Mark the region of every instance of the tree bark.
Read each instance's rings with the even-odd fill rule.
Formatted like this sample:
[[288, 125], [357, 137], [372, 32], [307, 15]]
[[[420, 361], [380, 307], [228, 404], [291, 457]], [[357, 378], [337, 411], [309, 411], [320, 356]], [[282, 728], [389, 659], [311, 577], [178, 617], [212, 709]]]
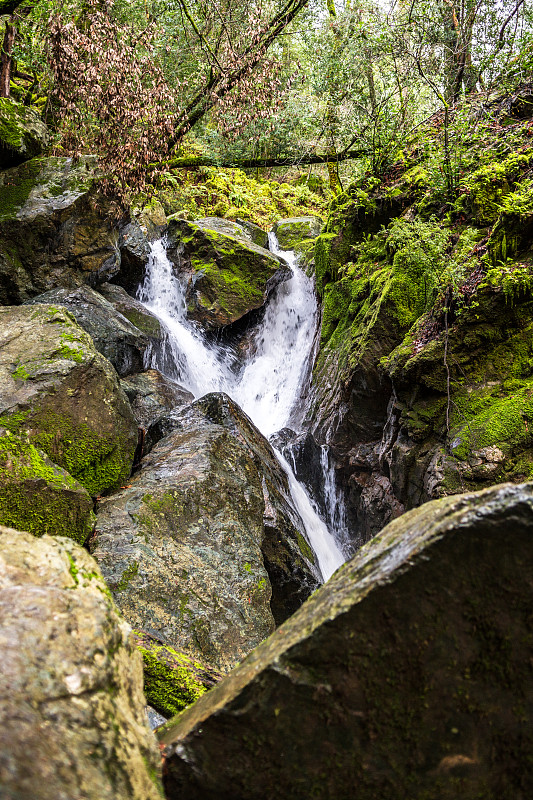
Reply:
[[15, 36], [15, 25], [11, 22], [6, 22], [0, 64], [0, 97], [5, 98], [10, 98], [10, 85], [13, 62], [12, 54]]

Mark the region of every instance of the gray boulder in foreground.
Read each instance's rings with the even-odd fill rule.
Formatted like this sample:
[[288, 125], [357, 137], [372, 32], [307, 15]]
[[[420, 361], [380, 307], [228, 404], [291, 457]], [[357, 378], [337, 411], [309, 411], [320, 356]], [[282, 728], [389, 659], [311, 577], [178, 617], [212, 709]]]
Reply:
[[129, 627], [117, 611], [94, 561], [87, 552], [67, 538], [36, 537], [0, 526], [0, 645], [2, 656], [0, 671], [0, 793], [2, 800], [155, 800], [161, 797], [158, 779], [158, 756], [156, 743], [147, 723], [143, 691], [141, 657], [131, 640]]
[[379, 536], [361, 550], [291, 618], [217, 686], [162, 729], [161, 740], [166, 745], [165, 784], [167, 798], [194, 800], [303, 799], [340, 800], [526, 800], [533, 792], [533, 658], [533, 483], [516, 486], [511, 484], [431, 502], [390, 523]]

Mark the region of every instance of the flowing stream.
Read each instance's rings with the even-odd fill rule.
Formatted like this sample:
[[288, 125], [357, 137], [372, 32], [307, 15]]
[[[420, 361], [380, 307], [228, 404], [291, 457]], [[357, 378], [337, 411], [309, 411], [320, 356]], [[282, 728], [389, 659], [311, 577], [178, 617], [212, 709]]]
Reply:
[[[292, 251], [280, 252], [275, 237], [270, 234], [270, 250], [286, 260], [294, 276], [277, 287], [270, 298], [262, 322], [258, 325], [245, 362], [237, 365], [235, 355], [229, 347], [208, 340], [200, 326], [186, 317], [185, 287], [175, 274], [166, 253], [165, 243], [162, 239], [153, 244], [145, 281], [138, 294], [139, 299], [158, 317], [166, 330], [166, 346], [172, 356], [159, 367], [176, 379], [198, 398], [209, 392], [225, 392], [238, 404], [267, 438], [288, 425], [298, 428], [298, 418], [302, 415], [304, 397], [318, 319], [318, 310], [312, 282], [299, 267]], [[290, 465], [279, 452], [275, 451], [281, 466], [287, 475], [294, 505], [303, 522], [309, 542], [315, 553], [323, 579], [327, 580], [345, 560], [334, 533], [320, 517], [303, 485], [298, 482]], [[332, 511], [328, 507], [328, 517], [335, 518], [334, 499], [330, 491]]]

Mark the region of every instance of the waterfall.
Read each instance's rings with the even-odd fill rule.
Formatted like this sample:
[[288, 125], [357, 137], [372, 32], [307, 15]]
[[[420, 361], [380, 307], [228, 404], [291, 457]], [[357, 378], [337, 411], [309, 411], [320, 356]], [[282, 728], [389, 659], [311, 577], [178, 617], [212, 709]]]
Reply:
[[[299, 267], [294, 253], [280, 251], [272, 233], [269, 238], [271, 250], [285, 260], [292, 270], [292, 278], [278, 286], [271, 295], [263, 319], [254, 335], [249, 355], [239, 369], [235, 368], [235, 355], [228, 347], [208, 340], [200, 326], [186, 316], [185, 287], [175, 274], [166, 253], [165, 241], [159, 240], [152, 245], [145, 281], [137, 296], [161, 322], [165, 331], [165, 346], [171, 358], [163, 355], [157, 365], [165, 373], [176, 379], [198, 398], [209, 392], [225, 392], [236, 401], [266, 437], [291, 424], [297, 427], [297, 421], [301, 415], [309, 366], [318, 320], [318, 308], [312, 282]], [[310, 544], [316, 555], [322, 575], [325, 581], [345, 560], [332, 532], [316, 512], [306, 491], [283, 456], [275, 451], [281, 466], [287, 475], [294, 505], [302, 520]]]

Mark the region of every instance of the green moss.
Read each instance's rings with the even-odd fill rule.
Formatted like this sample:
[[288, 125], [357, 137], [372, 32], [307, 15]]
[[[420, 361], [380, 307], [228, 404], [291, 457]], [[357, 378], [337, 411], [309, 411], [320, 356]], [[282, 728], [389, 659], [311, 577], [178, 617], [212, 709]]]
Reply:
[[458, 459], [468, 459], [472, 452], [484, 448], [496, 446], [505, 453], [509, 453], [518, 448], [523, 449], [533, 444], [533, 381], [529, 381], [521, 386], [517, 381], [517, 388], [507, 393], [504, 384], [495, 390], [482, 390], [470, 393], [467, 398], [458, 397], [455, 402], [457, 409], [456, 418], [463, 416], [468, 420], [464, 424], [452, 431], [451, 453]]
[[43, 451], [57, 464], [64, 469], [93, 496], [97, 496], [104, 490], [118, 486], [128, 478], [131, 470], [132, 449], [117, 439], [116, 435], [100, 436], [84, 422], [75, 423], [67, 416], [47, 410], [5, 416], [4, 426], [15, 433], [25, 429], [30, 430], [32, 443]]
[[238, 169], [223, 169], [208, 167], [195, 170], [180, 169], [165, 174], [159, 198], [167, 214], [179, 213], [182, 218], [191, 220], [209, 216], [224, 216], [231, 219], [239, 218], [248, 220], [266, 229], [282, 217], [292, 217], [314, 215], [323, 218], [328, 200], [322, 192], [316, 193], [306, 185], [292, 185], [271, 180], [255, 179]]
[[72, 477], [56, 467], [32, 444], [10, 433], [0, 436], [0, 523], [17, 529], [28, 531], [37, 536], [46, 534], [67, 536], [82, 544], [90, 534], [94, 518], [89, 497], [85, 503], [80, 495], [81, 487]]
[[298, 533], [297, 538], [298, 546], [302, 554], [311, 564], [315, 564], [315, 555], [312, 549], [306, 540], [303, 535]]
[[473, 173], [462, 185], [464, 193], [462, 197], [462, 204], [468, 203], [480, 225], [495, 223], [501, 211], [507, 195], [511, 192], [513, 184], [530, 164], [533, 157], [533, 150], [525, 153], [514, 153], [503, 161], [496, 161], [482, 167]]
[[133, 578], [137, 575], [139, 570], [139, 565], [137, 561], [132, 561], [126, 568], [122, 574], [121, 578], [116, 587], [116, 591], [121, 591], [125, 590]]
[[150, 649], [138, 646], [143, 657], [144, 671], [145, 693], [149, 704], [160, 713], [167, 717], [173, 716], [187, 706], [194, 702], [208, 690], [197, 676], [202, 666], [184, 654], [179, 652], [168, 646], [158, 646], [154, 644]]

